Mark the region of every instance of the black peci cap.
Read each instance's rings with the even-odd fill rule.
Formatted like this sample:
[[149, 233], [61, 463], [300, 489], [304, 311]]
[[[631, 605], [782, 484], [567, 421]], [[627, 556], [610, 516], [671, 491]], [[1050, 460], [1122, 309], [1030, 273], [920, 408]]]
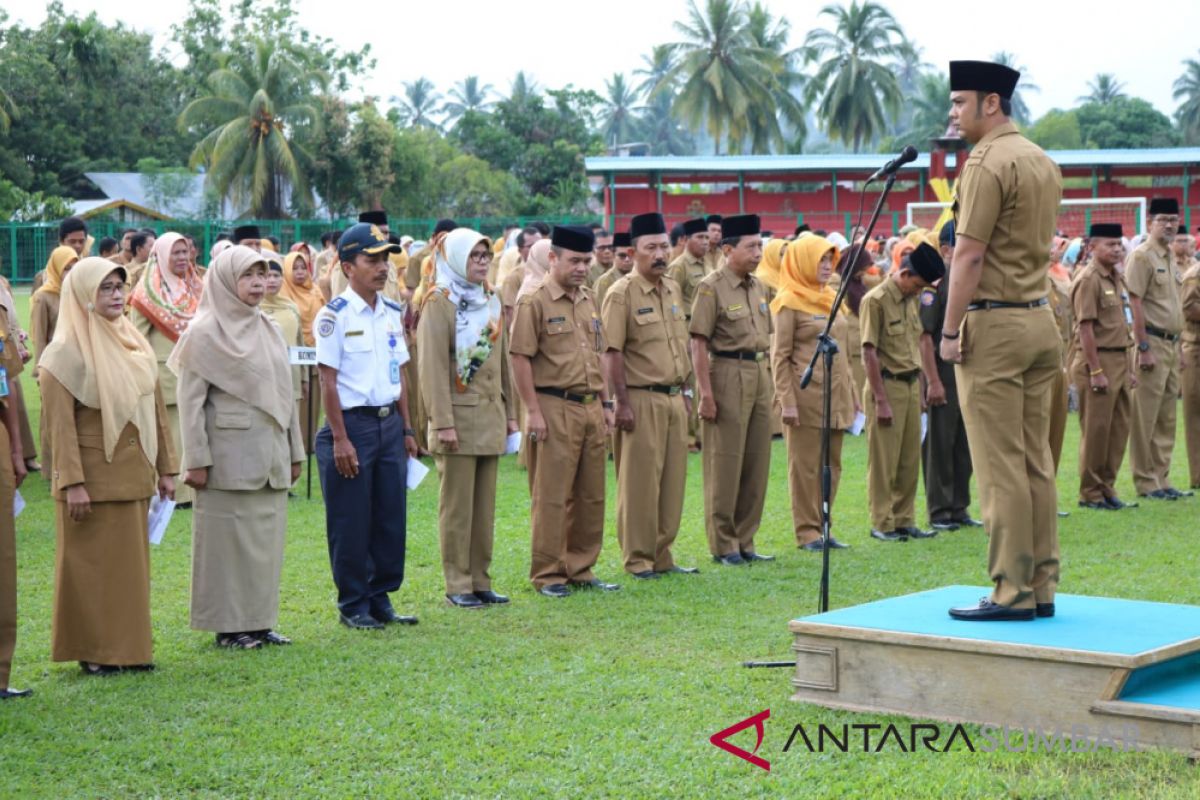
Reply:
[[716, 214], [710, 214], [705, 219], [706, 224], [721, 224], [723, 220], [722, 215]]
[[235, 227], [232, 236], [232, 241], [236, 244], [244, 240], [258, 240], [262, 238], [260, 228], [256, 225], [244, 225]]
[[552, 229], [551, 238], [551, 245], [566, 250], [579, 253], [593, 253], [595, 242], [595, 234], [591, 228], [583, 226], [556, 226]]
[[761, 222], [758, 215], [748, 214], [725, 217], [722, 221], [722, 239], [734, 239], [739, 237], [759, 234], [761, 230]]
[[666, 234], [667, 230], [663, 216], [655, 211], [638, 215], [632, 218], [630, 222], [630, 234], [631, 240], [648, 235]]
[[693, 218], [682, 223], [685, 235], [690, 236], [699, 233], [706, 233], [708, 226], [707, 220], [703, 218]]
[[1178, 201], [1174, 198], [1152, 198], [1149, 204], [1148, 213], [1150, 217], [1161, 215], [1177, 216], [1179, 213], [1179, 206]]
[[1123, 238], [1123, 226], [1119, 223], [1094, 223], [1090, 226], [1088, 234], [1089, 238]]
[[951, 61], [949, 66], [951, 91], [979, 91], [996, 94], [1005, 99], [1011, 99], [1020, 77], [1019, 72], [1007, 66], [993, 62], [969, 61]]
[[362, 211], [358, 216], [358, 222], [372, 224], [379, 226], [388, 226], [388, 220], [387, 212], [382, 210]]
[[931, 285], [943, 277], [945, 273], [945, 264], [939, 252], [926, 242], [921, 242], [906, 258], [912, 271]]
[[613, 246], [616, 248], [628, 248], [632, 246], [631, 238], [629, 232], [617, 232], [613, 234]]

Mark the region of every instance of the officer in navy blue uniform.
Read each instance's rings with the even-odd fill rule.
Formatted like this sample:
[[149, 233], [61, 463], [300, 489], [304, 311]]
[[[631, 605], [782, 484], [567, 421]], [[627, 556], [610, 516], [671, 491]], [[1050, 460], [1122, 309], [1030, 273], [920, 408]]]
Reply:
[[403, 367], [409, 357], [404, 335], [402, 307], [381, 295], [388, 276], [388, 255], [399, 250], [375, 225], [360, 222], [347, 230], [338, 241], [339, 266], [349, 279], [349, 287], [319, 312], [315, 320], [317, 358], [327, 422], [317, 435], [316, 452], [326, 507], [327, 536], [342, 625], [356, 629], [380, 629], [386, 624], [417, 624], [416, 617], [396, 614], [388, 595], [400, 588], [404, 575], [406, 539], [406, 486], [407, 458], [418, 454], [409, 416]]

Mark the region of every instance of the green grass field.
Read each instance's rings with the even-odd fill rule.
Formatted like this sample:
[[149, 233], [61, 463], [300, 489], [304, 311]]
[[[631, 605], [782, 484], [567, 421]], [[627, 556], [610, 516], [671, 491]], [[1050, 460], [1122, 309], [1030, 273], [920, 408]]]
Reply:
[[[815, 754], [782, 748], [794, 724], [907, 721], [842, 713], [789, 702], [791, 670], [743, 670], [743, 659], [789, 657], [788, 619], [816, 611], [819, 556], [795, 549], [790, 526], [783, 443], [776, 442], [759, 550], [779, 556], [773, 564], [721, 569], [710, 562], [704, 536], [700, 460], [692, 456], [677, 561], [702, 567], [702, 574], [643, 583], [621, 576], [614, 524], [615, 485], [610, 478], [607, 536], [597, 575], [624, 584], [615, 594], [581, 593], [562, 602], [541, 598], [528, 585], [529, 499], [525, 477], [509, 457], [501, 467], [493, 574], [496, 590], [512, 595], [511, 606], [470, 613], [445, 606], [438, 548], [435, 475], [410, 496], [408, 578], [395, 600], [398, 611], [420, 614], [421, 625], [377, 633], [350, 632], [337, 623], [317, 481], [312, 501], [291, 500], [279, 630], [295, 638], [292, 647], [245, 653], [217, 650], [210, 634], [189, 630], [190, 512], [178, 512], [162, 545], [153, 549], [153, 609], [156, 673], [87, 679], [75, 665], [49, 662], [55, 540], [52, 504], [43, 477], [33, 474], [21, 490], [29, 505], [18, 521], [20, 627], [12, 684], [35, 689], [34, 698], [0, 704], [0, 797], [728, 797], [1200, 797], [1200, 773], [1180, 755], [1165, 753], [1032, 754], [951, 752]], [[1077, 421], [1072, 417], [1059, 485], [1061, 506], [1074, 512], [1062, 522], [1063, 591], [1200, 604], [1195, 551], [1200, 498], [1115, 513], [1075, 510]], [[985, 535], [968, 529], [908, 544], [884, 544], [868, 539], [864, 439], [848, 439], [835, 534], [853, 548], [833, 553], [832, 605], [838, 607], [953, 583], [985, 584]], [[767, 707], [772, 713], [760, 754], [773, 763], [769, 774], [715, 749], [709, 735]], [[750, 750], [754, 735], [746, 730], [733, 740]], [[1181, 434], [1175, 473], [1186, 474]], [[26, 396], [36, 405], [38, 393], [26, 375]], [[1118, 491], [1134, 495], [1126, 470]]]

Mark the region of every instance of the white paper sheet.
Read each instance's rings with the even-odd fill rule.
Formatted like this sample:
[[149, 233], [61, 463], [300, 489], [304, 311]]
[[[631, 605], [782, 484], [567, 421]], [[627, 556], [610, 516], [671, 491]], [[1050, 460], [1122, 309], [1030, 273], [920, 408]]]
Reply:
[[866, 421], [866, 417], [864, 413], [860, 411], [857, 412], [853, 421], [848, 431], [850, 435], [857, 436], [861, 435], [865, 427]]
[[175, 500], [161, 499], [156, 493], [151, 499], [148, 518], [149, 536], [149, 543], [156, 545], [160, 545], [176, 505]]
[[421, 483], [429, 472], [429, 468], [416, 459], [409, 457], [407, 465], [407, 489], [411, 491], [416, 489]]
[[13, 515], [15, 519], [17, 517], [21, 514], [25, 507], [26, 503], [18, 489], [14, 494]]
[[518, 431], [507, 436], [505, 454], [514, 454], [519, 452], [522, 440], [522, 433]]
[[922, 443], [924, 443], [928, 428], [928, 413], [922, 413], [920, 418], [921, 426], [921, 439]]

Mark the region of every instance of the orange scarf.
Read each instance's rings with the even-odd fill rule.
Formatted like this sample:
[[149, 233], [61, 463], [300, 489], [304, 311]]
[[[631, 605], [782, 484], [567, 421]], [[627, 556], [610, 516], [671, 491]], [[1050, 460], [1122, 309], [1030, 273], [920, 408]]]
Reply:
[[826, 238], [813, 235], [798, 239], [790, 244], [784, 253], [780, 271], [780, 291], [771, 303], [771, 311], [776, 314], [785, 308], [816, 315], [826, 315], [830, 312], [836, 293], [825, 283], [819, 283], [818, 272], [820, 262], [826, 254], [830, 254], [833, 262], [837, 262], [839, 255], [837, 249]]

